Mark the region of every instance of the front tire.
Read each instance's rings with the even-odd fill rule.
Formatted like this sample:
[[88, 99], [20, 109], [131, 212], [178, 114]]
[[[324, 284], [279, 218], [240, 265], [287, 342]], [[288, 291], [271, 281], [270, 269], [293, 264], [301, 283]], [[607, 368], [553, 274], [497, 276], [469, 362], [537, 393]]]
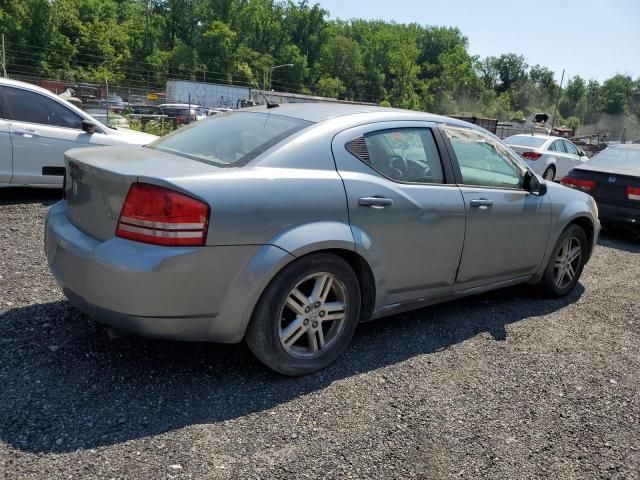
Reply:
[[347, 347], [353, 335], [360, 315], [361, 297], [357, 276], [347, 262], [334, 254], [320, 253], [303, 257], [284, 268], [271, 282], [263, 293], [255, 309], [245, 337], [249, 348], [260, 361], [277, 372], [291, 376], [307, 374], [326, 367], [341, 355]]
[[588, 240], [585, 231], [577, 225], [572, 224], [563, 231], [555, 245], [542, 278], [537, 286], [544, 295], [553, 298], [557, 298], [565, 296], [572, 291], [578, 282], [586, 262], [588, 251]]

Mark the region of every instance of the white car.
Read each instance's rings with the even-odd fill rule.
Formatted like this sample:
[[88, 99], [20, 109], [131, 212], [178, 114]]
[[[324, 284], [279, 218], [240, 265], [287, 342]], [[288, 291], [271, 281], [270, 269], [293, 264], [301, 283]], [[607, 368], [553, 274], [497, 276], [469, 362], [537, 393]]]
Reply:
[[504, 142], [520, 155], [533, 171], [549, 181], [560, 180], [573, 168], [581, 165], [588, 160], [587, 156], [571, 142], [563, 138], [554, 136], [540, 135], [518, 134], [505, 139]]
[[107, 127], [89, 115], [58, 96], [42, 88], [29, 84], [8, 79], [0, 78], [0, 187], [13, 186], [26, 186], [58, 188], [62, 186], [64, 173], [64, 152], [72, 148], [95, 146], [128, 145], [145, 145], [156, 139], [156, 136], [129, 130], [119, 130]]

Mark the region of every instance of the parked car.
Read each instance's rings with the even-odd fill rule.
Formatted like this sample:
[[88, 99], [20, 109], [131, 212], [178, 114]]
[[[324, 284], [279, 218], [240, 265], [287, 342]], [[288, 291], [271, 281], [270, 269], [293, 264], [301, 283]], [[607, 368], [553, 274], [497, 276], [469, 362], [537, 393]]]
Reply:
[[125, 145], [142, 145], [155, 140], [156, 136], [125, 130], [111, 129], [63, 99], [45, 89], [29, 84], [7, 79], [0, 79], [0, 186], [10, 186], [23, 185], [58, 188], [62, 186], [64, 173], [64, 152], [70, 148], [86, 146]]
[[584, 163], [588, 159], [583, 151], [579, 149], [570, 141], [559, 137], [543, 135], [522, 135], [510, 136], [503, 141], [521, 156], [532, 170], [547, 180], [552, 181], [564, 177], [569, 170]]
[[90, 115], [96, 120], [103, 124], [108, 126], [112, 128], [129, 128], [129, 124], [126, 118], [122, 115], [113, 111], [107, 111], [107, 109], [88, 108], [84, 111]]
[[108, 107], [112, 110], [119, 112], [128, 107], [128, 103], [123, 100], [120, 96], [116, 95], [109, 95], [106, 99], [102, 99], [98, 100], [98, 104], [104, 107]]
[[160, 107], [163, 114], [167, 116], [168, 120], [172, 122], [176, 127], [178, 126], [185, 125], [198, 120], [198, 114], [200, 106], [193, 104], [166, 103], [168, 104], [161, 104]]
[[153, 120], [160, 121], [167, 121], [168, 117], [162, 110], [159, 106], [151, 105], [131, 105], [128, 112], [130, 118], [138, 120], [142, 125], [146, 125], [149, 121]]
[[583, 165], [570, 171], [566, 177], [561, 180], [562, 184], [588, 193], [594, 197], [598, 206], [600, 219], [604, 226], [613, 226], [622, 227], [640, 234], [640, 144], [620, 144], [608, 148], [593, 157]]
[[66, 199], [51, 207], [46, 222], [46, 252], [51, 270], [71, 302], [106, 325], [144, 335], [183, 340], [238, 342], [244, 338], [259, 360], [280, 373], [292, 375], [308, 373], [328, 365], [346, 349], [358, 322], [519, 283], [531, 283], [550, 296], [564, 296], [574, 288], [598, 238], [599, 226], [595, 202], [589, 195], [542, 180], [496, 137], [471, 124], [430, 114], [359, 105], [287, 104], [276, 109], [263, 107], [219, 114], [183, 128], [144, 147], [73, 150], [67, 153]]

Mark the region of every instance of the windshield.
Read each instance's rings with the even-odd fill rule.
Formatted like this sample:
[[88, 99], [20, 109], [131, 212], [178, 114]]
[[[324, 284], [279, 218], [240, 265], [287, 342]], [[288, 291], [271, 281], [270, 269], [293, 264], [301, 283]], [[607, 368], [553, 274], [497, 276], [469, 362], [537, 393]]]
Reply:
[[640, 148], [626, 147], [612, 147], [603, 151], [592, 158], [586, 163], [589, 165], [600, 166], [614, 168], [618, 168], [638, 170], [640, 171]]
[[237, 166], [246, 163], [282, 140], [310, 125], [307, 121], [265, 113], [247, 112], [234, 112], [216, 115], [177, 130], [168, 135], [153, 142], [148, 147], [182, 155], [211, 162], [219, 166]]
[[537, 137], [530, 135], [517, 135], [506, 138], [504, 142], [509, 145], [522, 146], [537, 148], [541, 147], [547, 140], [543, 138]]

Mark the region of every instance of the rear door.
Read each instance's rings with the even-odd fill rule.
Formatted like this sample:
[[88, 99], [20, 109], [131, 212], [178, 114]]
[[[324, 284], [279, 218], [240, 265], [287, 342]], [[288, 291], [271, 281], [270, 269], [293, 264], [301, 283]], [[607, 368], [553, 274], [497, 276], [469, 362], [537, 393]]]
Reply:
[[554, 141], [549, 148], [553, 153], [556, 160], [556, 172], [555, 179], [559, 180], [565, 176], [568, 172], [574, 166], [574, 162], [571, 155], [567, 152], [564, 141], [559, 139]]
[[108, 145], [112, 143], [109, 136], [101, 133], [88, 134], [82, 130], [83, 117], [62, 103], [40, 93], [18, 87], [2, 86], [0, 90], [7, 111], [5, 115], [8, 119], [13, 149], [13, 184], [51, 185], [62, 185], [64, 170], [64, 153], [67, 149], [95, 145]]
[[456, 281], [456, 291], [524, 277], [534, 274], [540, 265], [547, 247], [551, 218], [550, 202], [548, 196], [534, 195], [523, 189], [525, 165], [495, 138], [477, 130], [464, 127], [444, 125], [440, 128], [448, 139], [455, 162], [454, 166], [464, 200], [467, 218], [464, 249]]
[[12, 177], [12, 163], [13, 151], [8, 121], [4, 118], [2, 104], [0, 95], [0, 184], [6, 184], [10, 182]]
[[439, 133], [433, 124], [422, 122], [378, 122], [339, 133], [333, 140], [333, 153], [346, 190], [351, 227], [360, 253], [369, 260], [379, 280], [378, 290], [384, 298], [378, 298], [376, 304], [381, 306], [446, 294], [452, 290], [464, 240], [465, 219], [464, 204], [460, 191], [453, 182], [453, 172], [447, 158], [444, 162], [441, 153], [444, 147]]

